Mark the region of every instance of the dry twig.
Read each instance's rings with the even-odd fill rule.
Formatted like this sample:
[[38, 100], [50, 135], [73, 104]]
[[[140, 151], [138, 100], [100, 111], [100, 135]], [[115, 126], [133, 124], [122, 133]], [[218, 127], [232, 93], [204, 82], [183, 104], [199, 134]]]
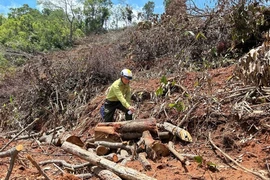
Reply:
[[35, 160], [29, 155], [28, 154], [27, 159], [36, 167], [40, 174], [44, 176], [46, 180], [51, 180], [47, 175], [41, 168]]
[[211, 138], [211, 134], [209, 131], [209, 141], [213, 147], [219, 151], [227, 158], [239, 167], [245, 171], [246, 171], [253, 174], [254, 175], [258, 176], [259, 177], [264, 180], [268, 180], [270, 179], [262, 175], [257, 172], [255, 172], [251, 170], [244, 167], [238, 163], [232, 158], [227, 154], [224, 152], [219, 148], [215, 145]]
[[22, 130], [8, 142], [5, 146], [1, 148], [0, 152], [4, 150], [9, 144], [21, 134], [25, 131], [27, 130], [35, 124], [39, 119], [38, 117], [37, 119], [36, 119], [25, 128]]

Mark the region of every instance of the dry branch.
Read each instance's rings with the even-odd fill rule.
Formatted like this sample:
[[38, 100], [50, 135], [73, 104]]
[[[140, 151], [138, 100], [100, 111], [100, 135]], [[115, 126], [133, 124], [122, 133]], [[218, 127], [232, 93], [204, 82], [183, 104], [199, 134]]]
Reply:
[[10, 150], [4, 152], [0, 152], [0, 157], [11, 157], [10, 164], [7, 175], [6, 176], [5, 180], [8, 180], [12, 172], [14, 166], [15, 160], [17, 156], [18, 153], [23, 150], [23, 145], [19, 145], [15, 147], [10, 149]]
[[150, 177], [135, 170], [127, 167], [122, 166], [106, 159], [102, 157], [97, 156], [96, 154], [85, 150], [76, 145], [72, 144], [68, 142], [64, 142], [62, 145], [62, 148], [66, 151], [79, 157], [90, 162], [93, 165], [110, 170], [122, 178], [132, 180], [142, 180], [140, 179], [149, 180], [154, 180], [155, 178]]
[[113, 149], [117, 149], [119, 148], [124, 149], [130, 152], [131, 153], [133, 153], [134, 149], [134, 147], [129, 145], [127, 142], [114, 143], [110, 142], [102, 141], [96, 141], [95, 144], [99, 146], [103, 146]]
[[251, 170], [244, 167], [238, 163], [232, 158], [227, 154], [224, 152], [219, 148], [215, 145], [211, 138], [211, 134], [209, 131], [209, 141], [213, 147], [219, 151], [227, 158], [242, 169], [250, 173], [252, 173], [252, 174], [257, 176], [264, 180], [268, 180], [270, 179], [262, 175], [257, 172], [255, 172]]
[[73, 170], [75, 169], [82, 168], [86, 166], [89, 166], [90, 164], [89, 162], [81, 164], [76, 165], [68, 163], [64, 160], [49, 160], [45, 161], [42, 161], [37, 164], [41, 165], [52, 164], [56, 164], [67, 167]]
[[32, 127], [39, 119], [37, 118], [25, 128], [22, 130], [8, 142], [5, 146], [1, 148], [0, 152], [4, 150], [9, 144], [21, 134], [25, 131]]
[[169, 150], [180, 160], [183, 164], [188, 165], [190, 164], [188, 160], [187, 162], [187, 159], [177, 152], [174, 147], [173, 142], [169, 141], [168, 146]]
[[36, 167], [40, 174], [44, 176], [46, 180], [51, 180], [47, 175], [40, 167], [36, 161], [29, 155], [27, 155], [27, 159]]
[[185, 115], [181, 121], [179, 122], [177, 126], [179, 127], [183, 125], [186, 120], [188, 120], [191, 113], [197, 106], [199, 103], [198, 101], [191, 109], [190, 107], [190, 109]]
[[146, 159], [146, 154], [144, 151], [143, 153], [139, 153], [138, 158], [139, 161], [143, 166], [145, 170], [151, 170], [152, 169], [151, 166], [150, 162]]

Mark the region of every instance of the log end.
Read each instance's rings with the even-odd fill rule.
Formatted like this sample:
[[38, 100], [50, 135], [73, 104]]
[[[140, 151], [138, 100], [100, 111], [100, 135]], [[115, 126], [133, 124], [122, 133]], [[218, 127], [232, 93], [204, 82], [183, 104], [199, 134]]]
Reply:
[[190, 142], [192, 142], [192, 138], [189, 132], [183, 129], [181, 129], [178, 133], [178, 137], [180, 137], [180, 139], [184, 141], [192, 143]]
[[20, 144], [16, 146], [16, 150], [18, 151], [22, 151], [23, 149], [23, 145]]

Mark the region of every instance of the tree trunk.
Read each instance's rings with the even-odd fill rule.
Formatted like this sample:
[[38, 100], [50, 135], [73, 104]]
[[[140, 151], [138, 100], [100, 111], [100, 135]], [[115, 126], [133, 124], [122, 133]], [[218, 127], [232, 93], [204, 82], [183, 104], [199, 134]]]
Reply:
[[96, 127], [95, 128], [95, 141], [104, 141], [117, 142], [121, 142], [123, 137], [128, 138], [126, 137], [132, 138], [134, 138], [130, 136], [133, 132], [138, 139], [138, 134], [142, 134], [143, 132], [147, 130], [156, 134], [158, 130], [156, 124], [156, 120], [152, 118], [148, 118], [150, 119], [143, 119], [131, 121], [114, 122], [102, 123], [98, 123]]
[[140, 179], [149, 180], [155, 180], [155, 178], [150, 177], [135, 170], [131, 168], [125, 167], [108, 160], [102, 157], [97, 156], [96, 154], [85, 150], [76, 145], [72, 144], [68, 142], [64, 142], [62, 145], [62, 148], [66, 151], [79, 157], [89, 162], [93, 165], [100, 166], [98, 167], [104, 168], [110, 170], [122, 178], [132, 180], [142, 180]]

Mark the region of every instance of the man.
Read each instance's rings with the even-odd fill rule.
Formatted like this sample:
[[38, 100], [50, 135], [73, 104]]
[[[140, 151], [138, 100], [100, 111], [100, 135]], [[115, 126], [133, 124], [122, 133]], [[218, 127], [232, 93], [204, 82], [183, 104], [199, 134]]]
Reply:
[[125, 119], [128, 120], [132, 120], [132, 114], [135, 110], [135, 108], [134, 107], [130, 105], [131, 101], [131, 93], [130, 86], [129, 84], [132, 79], [132, 72], [128, 69], [123, 69], [121, 72], [121, 77], [112, 84], [109, 88], [104, 105], [101, 109], [101, 114], [105, 122], [113, 122], [114, 112], [115, 114], [116, 109], [118, 109], [125, 113]]

